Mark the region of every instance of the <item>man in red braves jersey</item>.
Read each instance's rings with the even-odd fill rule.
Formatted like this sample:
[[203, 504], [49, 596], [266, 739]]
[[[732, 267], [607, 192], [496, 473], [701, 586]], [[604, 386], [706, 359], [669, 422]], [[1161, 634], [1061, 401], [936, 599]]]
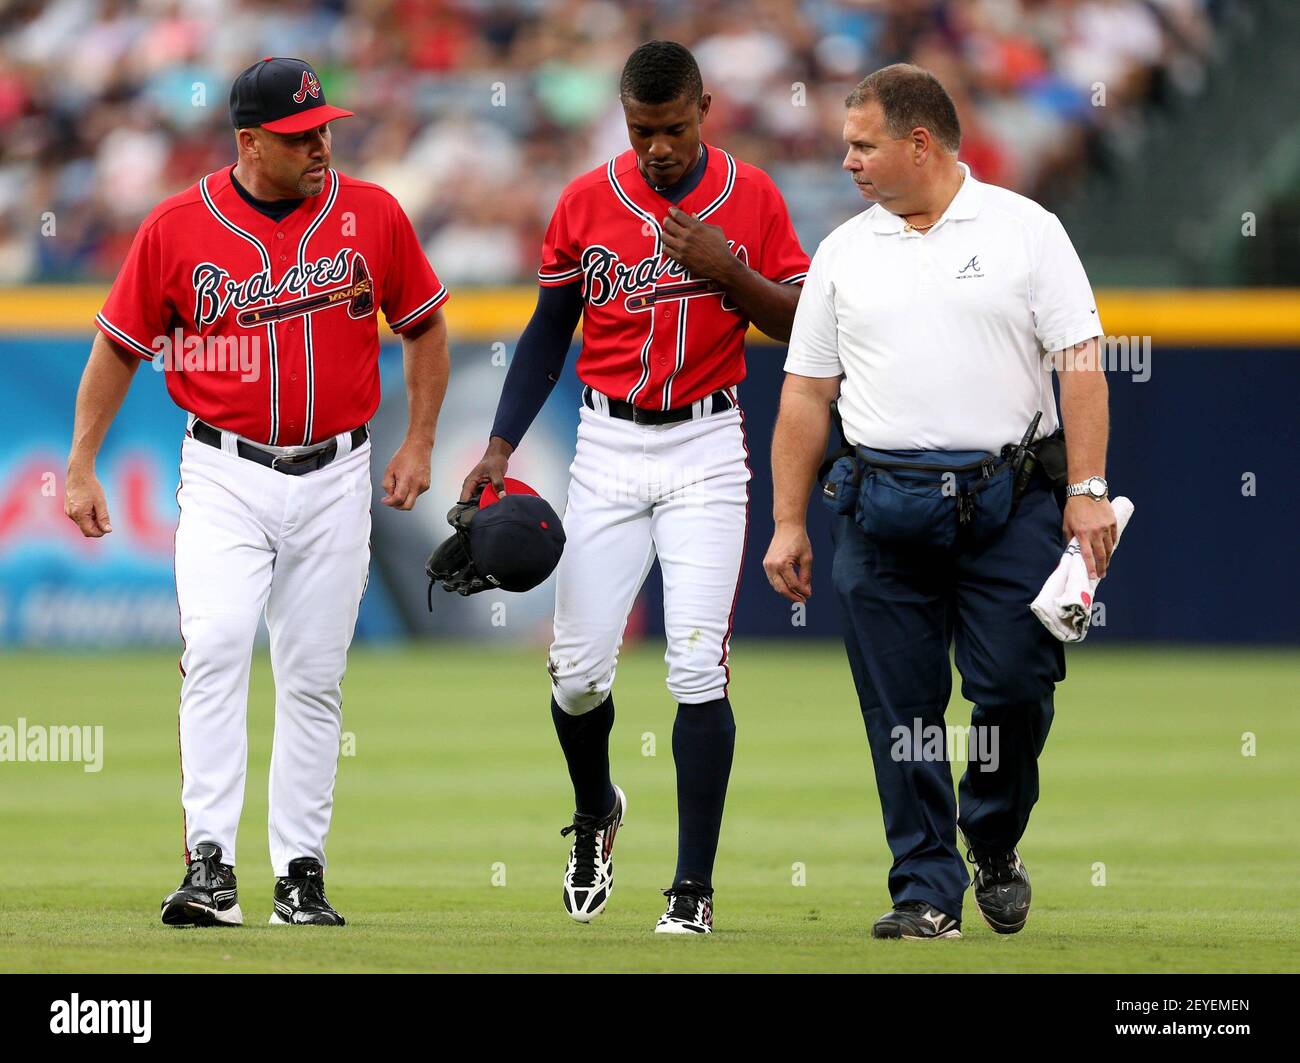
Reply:
[[564, 521], [567, 544], [558, 569], [554, 639], [549, 656], [553, 718], [575, 791], [574, 838], [565, 875], [564, 904], [572, 918], [586, 923], [602, 912], [612, 887], [612, 847], [626, 808], [625, 794], [610, 781], [608, 746], [614, 713], [611, 691], [617, 656], [629, 610], [656, 556], [663, 571], [669, 690], [679, 704], [672, 738], [678, 785], [679, 856], [659, 933], [711, 933], [712, 874], [734, 744], [735, 726], [727, 691], [730, 626], [746, 537], [749, 470], [736, 388], [745, 377], [744, 336], [751, 321], [776, 340], [788, 338], [808, 261], [794, 233], [784, 202], [768, 175], [699, 139], [709, 105], [694, 58], [679, 44], [655, 41], [636, 49], [624, 69], [620, 88], [632, 149], [574, 181], [563, 192], [545, 237], [537, 310], [516, 347], [485, 456], [464, 481], [463, 499], [489, 481], [500, 493], [509, 459], [558, 378], [580, 316], [584, 339], [576, 371], [586, 387]]
[[369, 421], [380, 403], [377, 309], [403, 340], [409, 432], [384, 472], [385, 504], [408, 511], [429, 484], [431, 451], [450, 364], [441, 305], [448, 299], [399, 204], [381, 187], [345, 177], [331, 168], [330, 121], [352, 113], [327, 104], [316, 72], [300, 59], [265, 58], [242, 72], [231, 90], [231, 119], [237, 131], [238, 161], [159, 205], [143, 222], [96, 323], [99, 329], [78, 393], [65, 510], [89, 538], [112, 532], [106, 500], [94, 470], [95, 457], [142, 358], [161, 362], [170, 396], [190, 416], [182, 449], [175, 575], [183, 644], [179, 730], [187, 869], [181, 886], [163, 901], [162, 922], [179, 926], [241, 923], [234, 869], [247, 758], [246, 713], [250, 657], [260, 618], [265, 614], [276, 686], [276, 730], [271, 764], [269, 830], [275, 885], [271, 923], [341, 925], [344, 921], [325, 898], [323, 877], [341, 727], [341, 680], [368, 571], [371, 491]]

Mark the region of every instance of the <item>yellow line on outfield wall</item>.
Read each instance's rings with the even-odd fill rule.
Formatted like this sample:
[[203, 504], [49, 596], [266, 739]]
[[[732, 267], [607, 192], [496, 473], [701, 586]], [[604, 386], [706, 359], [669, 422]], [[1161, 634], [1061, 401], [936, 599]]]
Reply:
[[[1152, 343], [1174, 346], [1271, 346], [1300, 345], [1300, 289], [1220, 290], [1101, 289], [1097, 294], [1103, 326], [1109, 336], [1152, 336]], [[0, 287], [0, 332], [89, 336], [107, 290], [102, 285]], [[454, 340], [514, 343], [535, 305], [536, 289], [516, 288], [454, 290], [445, 311]]]

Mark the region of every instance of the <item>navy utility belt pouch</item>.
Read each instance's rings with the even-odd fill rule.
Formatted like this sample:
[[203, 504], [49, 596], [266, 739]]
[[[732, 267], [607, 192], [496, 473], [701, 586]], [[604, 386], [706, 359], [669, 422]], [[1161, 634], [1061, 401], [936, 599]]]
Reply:
[[836, 514], [851, 515], [865, 534], [878, 542], [902, 545], [947, 548], [959, 543], [979, 546], [990, 542], [1007, 525], [1013, 510], [1014, 462], [982, 451], [892, 451], [859, 446], [834, 461], [825, 476], [822, 499]]

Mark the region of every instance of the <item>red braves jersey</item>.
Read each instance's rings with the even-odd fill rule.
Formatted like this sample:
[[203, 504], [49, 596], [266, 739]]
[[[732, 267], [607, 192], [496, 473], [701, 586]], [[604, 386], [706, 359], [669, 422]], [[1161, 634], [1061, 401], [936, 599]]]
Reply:
[[374, 415], [380, 400], [376, 307], [398, 334], [435, 312], [449, 298], [426, 258], [410, 222], [395, 199], [382, 188], [329, 170], [321, 194], [308, 197], [279, 223], [250, 206], [232, 184], [230, 167], [210, 174], [191, 188], [163, 202], [143, 221], [96, 324], [108, 337], [147, 360], [162, 354], [168, 390], [176, 404], [207, 422], [259, 442], [282, 446], [306, 445], [358, 427]]
[[[630, 149], [607, 164], [576, 179], [562, 192], [544, 241], [539, 281], [544, 287], [581, 282], [584, 301], [582, 347], [577, 366], [578, 378], [598, 391], [648, 409], [669, 409], [689, 404], [721, 388], [733, 387], [745, 378], [744, 339], [749, 320], [714, 281], [696, 279], [663, 252], [661, 222], [673, 204], [653, 190], [638, 169], [635, 152]], [[750, 268], [777, 283], [802, 284], [810, 262], [798, 241], [783, 199], [767, 173], [707, 144], [707, 164], [699, 185], [675, 205], [722, 229], [734, 254]]]

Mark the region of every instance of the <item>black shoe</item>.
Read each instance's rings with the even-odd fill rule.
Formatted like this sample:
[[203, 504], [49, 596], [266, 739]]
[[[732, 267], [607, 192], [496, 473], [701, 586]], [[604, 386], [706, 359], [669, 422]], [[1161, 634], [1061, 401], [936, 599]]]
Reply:
[[668, 899], [666, 911], [656, 924], [655, 932], [667, 934], [708, 934], [712, 932], [713, 901], [713, 890], [699, 883], [688, 880], [682, 880], [663, 893]]
[[1031, 885], [1026, 871], [1014, 849], [1000, 854], [967, 852], [967, 860], [975, 864], [974, 893], [977, 906], [985, 922], [997, 934], [1013, 934], [1019, 932], [1024, 926], [1028, 916], [1031, 902]]
[[185, 875], [179, 888], [164, 899], [161, 909], [161, 919], [164, 924], [177, 927], [225, 925], [243, 925], [242, 913], [237, 901], [237, 884], [233, 867], [221, 862], [222, 852], [218, 845], [200, 842], [190, 854]]
[[871, 934], [872, 938], [922, 940], [961, 937], [960, 921], [936, 909], [927, 903], [919, 901], [905, 901], [897, 904], [892, 911], [879, 918], [873, 926]]
[[307, 925], [344, 926], [346, 921], [328, 902], [324, 890], [323, 869], [316, 859], [303, 857], [291, 861], [288, 867], [289, 876], [277, 878], [273, 899], [274, 908], [269, 921], [271, 925]]

